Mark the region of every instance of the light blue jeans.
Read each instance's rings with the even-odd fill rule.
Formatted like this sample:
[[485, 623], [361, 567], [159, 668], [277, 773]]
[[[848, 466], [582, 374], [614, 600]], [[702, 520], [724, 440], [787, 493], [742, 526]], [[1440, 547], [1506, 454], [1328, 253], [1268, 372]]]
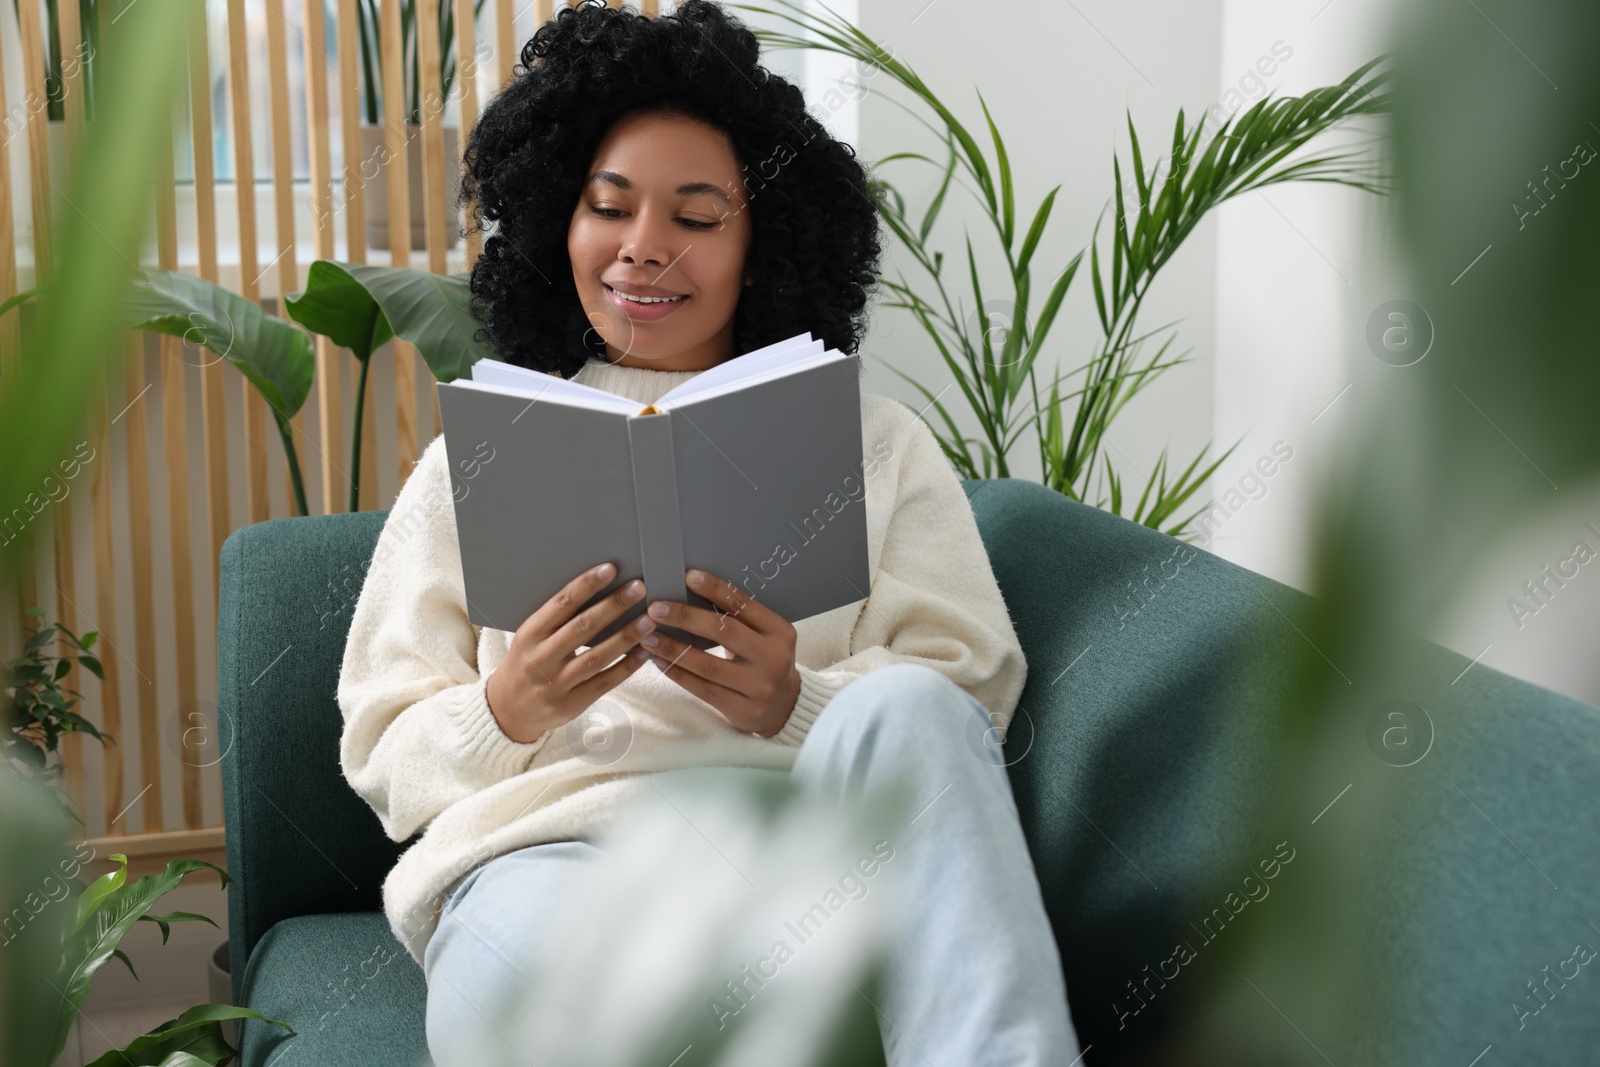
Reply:
[[[897, 839], [894, 864], [913, 892], [906, 893], [878, 1015], [888, 1067], [1068, 1067], [1081, 1057], [1069, 1013], [1057, 946], [1019, 821], [1000, 747], [981, 703], [929, 666], [898, 664], [868, 672], [841, 690], [816, 719], [793, 763], [792, 778], [826, 797], [852, 797], [893, 777], [911, 788], [913, 819]], [[455, 1067], [467, 1032], [483, 1029], [500, 993], [525, 977], [512, 961], [538, 959], [562, 913], [558, 902], [586, 865], [606, 861], [607, 853], [585, 841], [561, 841], [509, 852], [476, 869], [450, 892], [425, 955], [427, 1040], [437, 1067]]]

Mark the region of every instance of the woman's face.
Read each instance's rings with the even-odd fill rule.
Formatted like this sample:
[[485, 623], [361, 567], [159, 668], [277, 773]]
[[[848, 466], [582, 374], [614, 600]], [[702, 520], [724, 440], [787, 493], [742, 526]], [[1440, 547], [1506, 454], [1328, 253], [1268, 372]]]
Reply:
[[[674, 371], [707, 369], [733, 357], [733, 316], [748, 277], [744, 268], [752, 232], [740, 167], [724, 131], [682, 115], [636, 114], [621, 117], [598, 146], [569, 226], [568, 247], [577, 293], [591, 327], [606, 341], [607, 359], [620, 365]], [[638, 303], [624, 295], [677, 298], [666, 302]]]

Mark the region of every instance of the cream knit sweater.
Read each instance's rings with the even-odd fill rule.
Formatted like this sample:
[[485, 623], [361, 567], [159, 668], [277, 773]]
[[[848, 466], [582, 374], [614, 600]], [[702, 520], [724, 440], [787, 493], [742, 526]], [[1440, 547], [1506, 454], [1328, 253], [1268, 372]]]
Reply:
[[[543, 842], [591, 838], [607, 830], [631, 798], [649, 788], [650, 773], [690, 766], [744, 766], [788, 770], [817, 715], [845, 684], [874, 668], [899, 662], [926, 663], [978, 698], [1004, 736], [1025, 682], [1026, 665], [965, 494], [933, 434], [912, 410], [890, 397], [862, 394], [863, 477], [842, 487], [836, 508], [866, 506], [871, 587], [868, 598], [795, 623], [800, 694], [785, 726], [771, 739], [729, 727], [705, 704], [647, 663], [575, 721], [524, 744], [503, 735], [486, 702], [485, 681], [507, 654], [513, 634], [468, 623], [444, 436], [431, 440], [392, 505], [354, 610], [336, 695], [343, 715], [341, 766], [351, 787], [370, 804], [392, 841], [425, 832], [400, 858], [383, 885], [384, 910], [394, 934], [420, 964], [444, 896], [459, 879], [494, 856]], [[592, 357], [574, 380], [647, 404], [697, 374], [615, 366]]]

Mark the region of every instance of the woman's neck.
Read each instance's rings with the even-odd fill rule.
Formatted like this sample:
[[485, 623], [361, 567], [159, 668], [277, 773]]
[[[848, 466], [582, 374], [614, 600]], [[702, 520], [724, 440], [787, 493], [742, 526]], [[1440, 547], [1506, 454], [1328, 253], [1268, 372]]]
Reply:
[[672, 371], [615, 365], [595, 356], [590, 356], [585, 363], [573, 376], [573, 381], [609, 392], [643, 404], [654, 404], [664, 394], [700, 374], [702, 370]]

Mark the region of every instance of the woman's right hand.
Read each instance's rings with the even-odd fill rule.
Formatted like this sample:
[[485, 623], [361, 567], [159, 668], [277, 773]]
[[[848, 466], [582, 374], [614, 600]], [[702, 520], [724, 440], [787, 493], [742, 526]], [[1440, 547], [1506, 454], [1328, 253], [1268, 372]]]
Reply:
[[[647, 650], [635, 647], [655, 626], [647, 614], [580, 655], [573, 653], [629, 607], [643, 599], [645, 592], [641, 579], [629, 582], [581, 613], [573, 614], [612, 579], [616, 568], [608, 562], [584, 572], [549, 599], [517, 629], [505, 660], [493, 671], [485, 686], [490, 709], [503, 733], [512, 741], [527, 743], [572, 720], [651, 658]], [[625, 658], [608, 668], [620, 655]]]

